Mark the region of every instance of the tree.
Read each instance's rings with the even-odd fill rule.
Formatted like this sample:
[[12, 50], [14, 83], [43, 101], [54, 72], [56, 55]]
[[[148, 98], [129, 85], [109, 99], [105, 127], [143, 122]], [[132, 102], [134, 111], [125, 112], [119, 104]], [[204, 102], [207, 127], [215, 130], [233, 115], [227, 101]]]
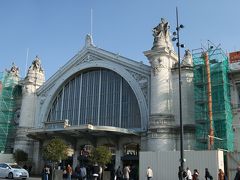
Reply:
[[22, 162], [26, 162], [28, 159], [28, 155], [25, 151], [18, 149], [13, 153], [14, 160], [18, 163], [18, 164]]
[[58, 161], [67, 159], [68, 155], [67, 153], [68, 147], [64, 141], [60, 139], [56, 138], [51, 140], [50, 141], [47, 145], [46, 144], [43, 148], [43, 155], [44, 159], [49, 160], [53, 162], [58, 162]]
[[102, 166], [107, 164], [111, 162], [112, 156], [111, 152], [109, 151], [107, 147], [103, 146], [99, 146], [99, 147], [93, 149], [90, 154], [90, 161], [93, 163], [98, 163], [99, 165], [103, 165]]

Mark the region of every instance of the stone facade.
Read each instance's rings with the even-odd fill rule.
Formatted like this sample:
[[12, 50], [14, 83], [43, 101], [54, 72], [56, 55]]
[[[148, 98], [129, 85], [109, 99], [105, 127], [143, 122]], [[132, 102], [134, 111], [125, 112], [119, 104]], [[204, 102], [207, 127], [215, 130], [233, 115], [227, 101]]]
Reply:
[[[155, 151], [166, 151], [179, 150], [179, 109], [178, 104], [179, 100], [177, 71], [176, 65], [178, 61], [177, 57], [170, 39], [169, 26], [164, 19], [160, 24], [154, 28], [154, 41], [153, 46], [150, 50], [143, 52], [149, 61], [150, 65], [145, 65], [141, 62], [137, 62], [132, 60], [96, 47], [93, 43], [91, 36], [87, 35], [84, 48], [80, 51], [61, 68], [49, 79], [43, 85], [44, 79], [44, 73], [39, 58], [37, 57], [28, 71], [27, 77], [23, 81], [23, 95], [20, 122], [15, 144], [15, 149], [22, 149], [28, 152], [35, 162], [36, 169], [40, 169], [41, 150], [42, 146], [50, 137], [60, 137], [66, 140], [74, 150], [73, 159], [73, 165], [76, 166], [78, 154], [82, 150], [78, 148], [82, 145], [87, 144], [95, 146], [109, 144], [114, 147], [116, 157], [115, 162], [117, 167], [121, 162], [121, 158], [126, 151], [128, 144], [137, 144], [138, 150]], [[120, 75], [130, 86], [136, 97], [140, 113], [141, 125], [141, 129], [126, 129], [114, 127], [97, 127], [90, 125], [82, 125], [78, 127], [70, 127], [65, 129], [59, 124], [56, 129], [48, 129], [47, 123], [48, 114], [54, 99], [57, 95], [58, 91], [64, 84], [69, 79], [79, 72], [88, 70], [93, 68], [106, 68]], [[190, 54], [186, 54], [186, 64], [182, 64], [182, 78], [183, 120], [186, 131], [184, 135], [186, 140], [184, 145], [186, 149], [194, 149], [191, 145], [195, 140], [194, 136], [193, 97], [193, 86], [192, 82], [193, 76], [191, 60]], [[63, 123], [64, 119], [59, 119], [59, 123]], [[29, 139], [26, 135], [35, 139], [36, 140]]]

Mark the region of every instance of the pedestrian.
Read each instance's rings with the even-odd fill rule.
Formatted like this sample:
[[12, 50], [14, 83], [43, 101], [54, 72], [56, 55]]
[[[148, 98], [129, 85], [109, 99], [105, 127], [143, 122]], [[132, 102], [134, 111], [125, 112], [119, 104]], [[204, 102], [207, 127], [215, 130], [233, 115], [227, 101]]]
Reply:
[[28, 170], [28, 168], [26, 164], [24, 164], [23, 168], [26, 170]]
[[147, 173], [147, 180], [150, 180], [153, 176], [153, 172], [151, 168], [149, 167], [151, 166], [148, 166], [147, 171], [146, 175]]
[[208, 178], [211, 180], [213, 180], [213, 178], [210, 173], [208, 169], [209, 168], [205, 168], [205, 180], [208, 180]]
[[100, 169], [97, 163], [95, 163], [92, 170], [93, 175], [93, 179], [96, 180], [98, 179], [100, 171]]
[[82, 180], [81, 172], [80, 167], [80, 165], [77, 165], [75, 169], [75, 173], [78, 180]]
[[138, 174], [137, 169], [135, 165], [133, 165], [132, 164], [131, 169], [129, 176], [130, 174], [130, 180], [136, 180], [137, 178], [137, 172]]
[[[183, 179], [180, 177], [183, 177], [183, 171], [181, 166], [179, 166], [178, 175], [178, 179], [181, 180]], [[184, 179], [186, 177], [185, 175]]]
[[237, 170], [234, 180], [240, 180], [240, 165], [237, 169]]
[[30, 176], [32, 170], [32, 166], [31, 163], [28, 167], [28, 170]]
[[123, 179], [125, 180], [129, 180], [130, 169], [128, 165], [124, 167], [123, 172]]
[[225, 180], [225, 175], [222, 169], [219, 169], [218, 178], [218, 180]]
[[199, 180], [199, 173], [197, 169], [194, 169], [193, 175], [192, 176], [192, 180]]
[[82, 179], [82, 180], [86, 180], [87, 178], [87, 172], [85, 166], [81, 165], [80, 169], [81, 173], [80, 172]]
[[187, 174], [186, 179], [188, 180], [192, 180], [192, 174], [188, 166], [187, 168], [186, 171], [187, 169]]
[[42, 171], [42, 179], [45, 180], [49, 180], [50, 169], [49, 168], [47, 165], [45, 165]]
[[[102, 180], [103, 176], [103, 170], [102, 166], [99, 166], [99, 176], [98, 180]], [[113, 173], [114, 175], [114, 170]]]
[[117, 180], [122, 180], [122, 175], [123, 177], [122, 171], [120, 166], [118, 166], [118, 168], [115, 173], [116, 179]]
[[67, 166], [66, 172], [67, 174], [67, 180], [71, 180], [72, 170], [72, 168], [69, 163]]

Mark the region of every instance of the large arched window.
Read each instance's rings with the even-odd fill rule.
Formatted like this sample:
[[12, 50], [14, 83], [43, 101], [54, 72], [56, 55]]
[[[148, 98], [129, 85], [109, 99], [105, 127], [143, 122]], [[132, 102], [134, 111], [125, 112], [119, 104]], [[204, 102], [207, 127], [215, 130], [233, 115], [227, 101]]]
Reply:
[[86, 71], [81, 72], [68, 80], [60, 90], [56, 96], [53, 102], [49, 112], [47, 121], [50, 122], [68, 119], [72, 126], [76, 126], [86, 124], [90, 124], [102, 126], [111, 126], [125, 128], [141, 128], [141, 120], [139, 108], [137, 100], [135, 95], [133, 91], [127, 82], [121, 76], [114, 72], [110, 70], [101, 68], [102, 69], [89, 69]]

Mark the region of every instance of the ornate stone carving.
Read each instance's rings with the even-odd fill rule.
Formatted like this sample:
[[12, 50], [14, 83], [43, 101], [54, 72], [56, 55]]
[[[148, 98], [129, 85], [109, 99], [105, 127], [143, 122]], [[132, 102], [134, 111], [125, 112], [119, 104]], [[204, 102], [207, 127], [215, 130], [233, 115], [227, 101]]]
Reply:
[[169, 29], [170, 27], [168, 22], [163, 18], [161, 18], [161, 22], [155, 27], [154, 27], [152, 31], [153, 31], [154, 40], [152, 49], [167, 48], [170, 50], [173, 50], [172, 40], [171, 42], [170, 37]]
[[185, 49], [184, 59], [183, 57], [182, 65], [189, 66], [193, 66], [193, 63], [192, 56], [189, 49], [187, 49], [186, 51]]
[[81, 61], [76, 64], [76, 65], [80, 65], [79, 64], [93, 61], [104, 60], [100, 58], [92, 55], [93, 54], [87, 54]]
[[6, 71], [14, 76], [19, 77], [19, 69], [15, 64], [13, 61], [12, 66], [10, 70], [8, 70]]
[[139, 84], [140, 87], [142, 91], [145, 98], [147, 105], [148, 103], [148, 86], [149, 86], [148, 82], [148, 78], [145, 76], [141, 74], [128, 70], [129, 72]]
[[93, 44], [92, 36], [89, 34], [87, 34], [85, 40], [85, 47], [95, 46]]
[[162, 60], [159, 58], [155, 58], [157, 59], [153, 59], [149, 61], [151, 65], [152, 69], [154, 75], [156, 75], [162, 70], [160, 69], [166, 68], [168, 67], [166, 67], [162, 64]]
[[167, 126], [173, 126], [175, 125], [174, 116], [170, 114], [152, 114], [150, 118], [149, 125], [149, 129], [153, 129], [160, 128], [163, 126], [169, 125]]
[[44, 104], [44, 103], [46, 99], [46, 94], [42, 94], [40, 98], [40, 103], [41, 105]]
[[42, 67], [41, 66], [41, 62], [38, 56], [37, 55], [35, 59], [32, 63], [28, 70], [28, 71], [27, 75], [24, 80], [23, 93], [26, 94], [31, 93], [35, 93], [38, 88], [43, 84], [45, 80], [44, 71]]
[[37, 55], [34, 61], [33, 61], [31, 66], [29, 67], [29, 71], [32, 70], [40, 72], [44, 72], [43, 68], [41, 66], [41, 62], [38, 56]]

